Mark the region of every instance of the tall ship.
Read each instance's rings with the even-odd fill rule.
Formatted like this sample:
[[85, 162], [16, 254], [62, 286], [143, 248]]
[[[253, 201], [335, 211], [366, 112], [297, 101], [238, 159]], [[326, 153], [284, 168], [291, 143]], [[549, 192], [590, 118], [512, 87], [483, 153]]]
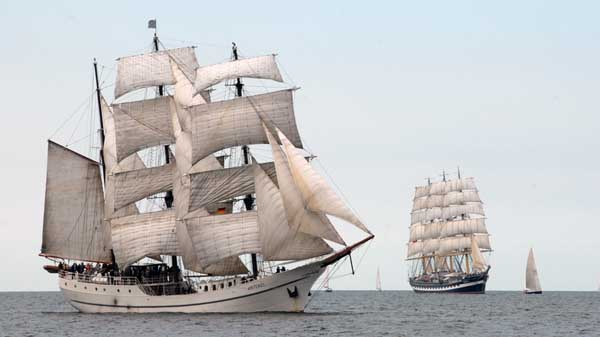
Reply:
[[[262, 80], [284, 83], [275, 56], [242, 57], [234, 43], [230, 61], [211, 65], [199, 65], [194, 47], [166, 49], [154, 31], [151, 49], [144, 54], [120, 57], [117, 61], [114, 100], [109, 104], [102, 89], [108, 87], [98, 76], [98, 65], [94, 59], [95, 91], [99, 115], [99, 151], [90, 158], [54, 141], [48, 141], [48, 159], [41, 255], [54, 263], [43, 267], [58, 276], [58, 284], [66, 300], [79, 311], [88, 313], [211, 312], [302, 312], [311, 300], [311, 287], [327, 268], [351, 257], [351, 252], [373, 238], [370, 231], [311, 164], [312, 155], [305, 150], [297, 128], [293, 98], [295, 87], [272, 91], [273, 86], [262, 85], [266, 92], [249, 94], [244, 82]], [[332, 217], [355, 226], [364, 233], [356, 242], [346, 243], [334, 225]], [[216, 101], [212, 90], [219, 86], [232, 94]], [[156, 28], [156, 21], [150, 20], [149, 28]]]
[[442, 181], [432, 182], [429, 178], [426, 186], [416, 186], [411, 216], [410, 237], [407, 246], [407, 259], [410, 263], [409, 282], [414, 291], [420, 293], [484, 293], [490, 269], [483, 254], [491, 252], [491, 248], [484, 210], [473, 178], [461, 178], [459, 170], [456, 179], [447, 180], [444, 172]]

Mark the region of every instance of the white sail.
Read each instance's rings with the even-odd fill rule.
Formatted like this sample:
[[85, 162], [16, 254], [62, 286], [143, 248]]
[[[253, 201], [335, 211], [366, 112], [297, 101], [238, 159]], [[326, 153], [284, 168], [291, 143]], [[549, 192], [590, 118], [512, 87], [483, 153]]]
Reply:
[[341, 244], [345, 244], [342, 238], [324, 214], [315, 212], [305, 207], [306, 202], [303, 198], [301, 193], [294, 181], [285, 153], [277, 143], [274, 137], [265, 125], [264, 131], [271, 146], [276, 170], [277, 179], [287, 216], [288, 222], [292, 230], [323, 238]]
[[[451, 237], [445, 238], [440, 240], [439, 249], [439, 254], [444, 254], [457, 251], [461, 251], [465, 249], [471, 249], [471, 237], [467, 236], [457, 236], [455, 237]], [[485, 234], [480, 235], [475, 235], [471, 236], [477, 241], [478, 248], [488, 250], [492, 248], [491, 247], [489, 239], [489, 235]]]
[[483, 272], [487, 270], [487, 266], [488, 266], [483, 255], [482, 255], [476, 239], [475, 240], [473, 236], [471, 236], [471, 253], [473, 261], [473, 263], [472, 267], [474, 271], [479, 272]]
[[270, 261], [277, 260], [301, 260], [324, 255], [332, 252], [332, 248], [320, 238], [300, 232], [293, 231], [289, 226], [282, 197], [277, 187], [273, 181], [261, 166], [255, 163], [252, 166], [254, 177], [254, 184], [256, 187], [256, 198], [262, 255], [264, 260]]
[[163, 96], [157, 98], [117, 104], [113, 104], [112, 107], [116, 138], [116, 156], [118, 161], [140, 150], [154, 146], [173, 144], [175, 140], [172, 123], [172, 117], [174, 106], [172, 97], [168, 96]]
[[428, 209], [416, 211], [411, 214], [411, 224], [422, 223], [430, 221], [437, 219], [446, 220], [459, 216], [476, 214], [474, 215], [485, 215], [483, 208], [481, 203], [471, 203], [463, 205], [452, 205], [445, 207], [428, 208]]
[[410, 241], [423, 240], [428, 239], [439, 238], [441, 229], [444, 223], [438, 222], [431, 222], [433, 223], [421, 224], [415, 224], [410, 227]]
[[302, 194], [308, 208], [316, 212], [323, 212], [338, 217], [347, 221], [369, 234], [371, 233], [366, 227], [350, 209], [346, 205], [329, 185], [312, 167], [300, 152], [286, 137], [283, 133], [279, 132], [278, 135], [283, 144], [284, 151], [287, 156], [291, 172], [295, 182]]
[[203, 104], [207, 103], [203, 96], [199, 94], [197, 95], [192, 83], [178, 65], [174, 63], [171, 64], [173, 74], [175, 79], [175, 89], [174, 98], [177, 103], [184, 107], [188, 107], [194, 105]]
[[103, 221], [103, 195], [99, 164], [94, 161], [51, 141], [48, 141], [48, 158], [45, 201], [42, 246], [41, 251], [42, 255], [71, 259], [91, 261], [110, 261], [110, 251], [111, 247], [109, 223]]
[[447, 194], [443, 195], [433, 195], [421, 198], [415, 199], [413, 206], [413, 211], [429, 208], [442, 207], [447, 207], [451, 205], [458, 205], [463, 204], [469, 202], [482, 202], [476, 190], [466, 190], [464, 191], [452, 191]]
[[415, 189], [415, 198], [419, 198], [428, 196], [429, 195], [430, 185], [427, 185], [423, 186], [417, 186]]
[[424, 255], [431, 254], [440, 250], [440, 245], [441, 243], [439, 239], [435, 238], [436, 239], [428, 239], [423, 241], [423, 244], [421, 253]]
[[418, 255], [422, 252], [423, 248], [423, 241], [412, 241], [408, 243], [407, 248], [407, 258], [410, 258]]
[[[193, 211], [197, 209], [219, 201], [226, 200], [235, 197], [255, 193], [254, 175], [252, 166], [240, 166], [231, 168], [207, 171], [191, 174], [191, 194], [189, 207], [189, 211]], [[272, 163], [259, 164], [267, 173], [272, 179], [276, 176], [274, 164]]]
[[431, 195], [447, 194], [451, 192], [466, 190], [476, 190], [476, 185], [475, 187], [474, 179], [469, 177], [470, 178], [464, 178], [453, 180], [437, 182], [431, 184], [428, 192], [430, 196]]
[[526, 291], [531, 292], [541, 292], [542, 290], [539, 279], [539, 278], [532, 247], [529, 252], [527, 263], [526, 272]]
[[464, 234], [476, 234], [474, 233], [487, 234], [488, 232], [485, 223], [485, 218], [474, 218], [472, 219], [459, 220], [449, 221], [444, 223], [441, 228], [440, 235], [441, 238]]
[[190, 81], [194, 81], [198, 65], [193, 48], [188, 47], [184, 48], [172, 49], [132, 56], [123, 57], [118, 60], [117, 71], [117, 76], [115, 86], [115, 99], [123, 95], [134, 90], [150, 87], [175, 84], [175, 79], [172, 72], [171, 64], [174, 63], [178, 65]]
[[377, 291], [381, 291], [382, 289], [381, 282], [381, 278], [379, 266], [377, 270], [376, 281], [376, 289]]
[[249, 253], [260, 253], [261, 249], [261, 245], [259, 235], [257, 211], [248, 211], [239, 213], [220, 215], [213, 215], [188, 219], [184, 220], [193, 243], [200, 266], [208, 266], [229, 257]]
[[147, 213], [118, 218], [111, 220], [113, 248], [117, 262], [120, 268], [124, 268], [129, 265], [132, 264], [146, 256], [157, 255], [181, 255], [177, 248], [179, 247], [175, 230], [175, 214], [174, 210], [166, 210], [164, 211]]
[[130, 204], [157, 193], [169, 191], [173, 189], [173, 179], [176, 168], [175, 162], [161, 166], [116, 173], [114, 176], [114, 192], [115, 198], [114, 209], [117, 210]]
[[264, 118], [280, 129], [289, 137], [294, 145], [301, 147], [301, 143], [294, 115], [291, 90], [285, 90], [260, 95], [238, 98], [194, 106], [190, 108], [192, 119], [192, 135], [193, 163], [217, 151], [236, 146], [255, 144], [266, 144], [268, 141], [262, 126], [261, 118]]
[[261, 56], [233, 61], [207, 66], [201, 67], [197, 70], [194, 85], [196, 92], [199, 92], [223, 81], [236, 78], [242, 77], [262, 79], [268, 79], [280, 82], [284, 82], [275, 61], [275, 55]]

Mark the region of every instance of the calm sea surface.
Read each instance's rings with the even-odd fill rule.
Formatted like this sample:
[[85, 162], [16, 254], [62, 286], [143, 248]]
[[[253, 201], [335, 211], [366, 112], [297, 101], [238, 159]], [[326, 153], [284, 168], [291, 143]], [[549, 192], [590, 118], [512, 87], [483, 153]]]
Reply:
[[401, 291], [370, 292], [366, 291], [335, 291], [331, 293], [316, 292], [305, 314], [80, 314], [67, 304], [59, 292], [0, 293], [0, 336], [352, 336], [566, 336], [600, 336], [600, 293], [568, 292], [547, 292], [540, 296], [525, 296], [518, 292], [489, 292], [485, 295], [424, 295]]

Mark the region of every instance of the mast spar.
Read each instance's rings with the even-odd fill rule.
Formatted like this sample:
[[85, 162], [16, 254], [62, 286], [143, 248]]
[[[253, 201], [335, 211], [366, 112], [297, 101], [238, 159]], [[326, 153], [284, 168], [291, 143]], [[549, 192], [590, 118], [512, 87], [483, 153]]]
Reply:
[[[252, 194], [247, 194], [243, 200], [246, 210], [249, 211], [253, 209], [254, 201]], [[236, 91], [236, 97], [242, 97], [244, 84], [241, 82], [241, 78], [237, 77], [234, 84]], [[247, 145], [243, 145], [242, 148], [243, 155], [244, 165], [250, 165], [250, 157], [249, 148]], [[251, 254], [252, 266], [252, 271], [254, 276], [257, 276], [259, 271], [258, 272], [257, 255], [254, 253]], [[235, 42], [232, 42], [232, 52], [233, 60], [237, 61], [239, 58], [237, 46]]]
[[101, 91], [100, 90], [98, 73], [97, 66], [97, 62], [94, 57], [93, 63], [95, 79], [96, 89], [96, 93], [98, 104], [99, 117], [100, 127], [100, 136], [101, 138], [99, 154], [99, 161], [101, 165], [102, 170], [101, 170], [103, 181], [106, 182], [106, 171], [104, 157], [104, 153], [103, 149], [105, 138], [103, 121], [102, 112]]
[[[149, 28], [154, 29], [153, 44], [153, 51], [158, 53], [159, 49], [159, 41], [156, 30], [157, 30], [156, 20], [152, 20], [152, 24], [149, 23]], [[164, 198], [165, 204], [167, 208], [172, 208], [173, 203], [174, 199], [172, 190], [168, 190], [165, 194]], [[165, 164], [170, 164], [170, 150], [169, 145], [164, 145], [165, 160]], [[157, 88], [157, 94], [159, 97], [164, 96], [164, 86], [160, 84]], [[176, 254], [171, 257], [172, 266], [177, 268], [178, 264]]]

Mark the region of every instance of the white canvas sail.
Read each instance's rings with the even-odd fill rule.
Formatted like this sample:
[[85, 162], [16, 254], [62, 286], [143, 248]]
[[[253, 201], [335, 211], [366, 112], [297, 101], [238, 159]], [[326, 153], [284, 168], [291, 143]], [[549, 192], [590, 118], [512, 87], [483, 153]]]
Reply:
[[471, 248], [471, 238], [477, 241], [477, 245], [480, 249], [489, 250], [491, 249], [491, 247], [489, 239], [489, 235], [485, 234], [480, 235], [474, 235], [470, 237], [461, 236], [451, 237], [445, 238], [440, 240], [439, 249], [439, 254], [446, 254], [452, 252], [461, 251]]
[[290, 138], [292, 143], [298, 147], [302, 146], [294, 115], [292, 96], [292, 90], [284, 90], [258, 95], [238, 98], [194, 106], [190, 108], [192, 137], [192, 159], [194, 163], [199, 160], [217, 151], [231, 147], [255, 144], [266, 144], [268, 141], [262, 126], [261, 118], [265, 118], [279, 128]]
[[481, 252], [476, 239], [475, 240], [472, 235], [471, 240], [471, 253], [473, 262], [472, 267], [474, 271], [478, 272], [482, 272], [486, 271], [488, 266], [486, 262], [484, 257]]
[[166, 210], [164, 211], [140, 214], [117, 218], [111, 221], [112, 231], [113, 248], [118, 265], [122, 268], [134, 263], [146, 256], [173, 255], [180, 255], [178, 248], [179, 247], [175, 231], [175, 210]]
[[[234, 197], [251, 194], [255, 192], [254, 174], [252, 166], [237, 167], [200, 172], [191, 174], [191, 192], [189, 208], [190, 212], [216, 202], [226, 200]], [[264, 163], [259, 165], [273, 180], [276, 176], [274, 163]]]
[[331, 223], [324, 214], [315, 212], [305, 207], [305, 201], [293, 178], [285, 153], [277, 143], [274, 137], [268, 129], [264, 125], [264, 130], [272, 149], [273, 157], [275, 165], [277, 178], [289, 225], [295, 231], [300, 231], [313, 236], [319, 237], [341, 244], [345, 245], [344, 241]]
[[526, 292], [541, 292], [542, 290], [539, 279], [539, 278], [532, 247], [529, 252], [528, 257], [526, 271]]
[[345, 220], [367, 233], [370, 234], [368, 229], [346, 205], [346, 204], [320, 175], [315, 171], [302, 154], [287, 138], [283, 133], [278, 130], [278, 135], [283, 145], [284, 151], [287, 157], [291, 173], [295, 183], [302, 195], [305, 202], [306, 207], [316, 212], [321, 212], [332, 215]]
[[172, 122], [173, 106], [171, 96], [163, 96], [157, 98], [117, 104], [112, 104], [112, 112], [114, 123], [116, 138], [116, 156], [118, 161], [122, 160], [126, 157], [140, 150], [154, 146], [174, 144], [175, 140]]
[[197, 71], [194, 85], [196, 92], [200, 92], [210, 87], [223, 81], [242, 77], [262, 79], [268, 79], [280, 82], [284, 82], [275, 61], [275, 55], [262, 56], [244, 59], [222, 63], [208, 66], [200, 67]]
[[115, 196], [114, 209], [117, 210], [130, 204], [157, 193], [169, 191], [173, 189], [173, 179], [176, 168], [176, 163], [172, 163], [156, 167], [146, 168], [118, 173], [114, 174], [114, 191], [112, 192]]
[[325, 242], [321, 238], [300, 232], [294, 231], [289, 226], [283, 200], [278, 188], [273, 181], [261, 166], [255, 163], [252, 166], [254, 175], [256, 190], [256, 200], [258, 212], [258, 217], [262, 256], [264, 260], [270, 261], [277, 260], [301, 260], [324, 255], [333, 252], [332, 248]]
[[103, 195], [99, 164], [92, 160], [51, 141], [48, 141], [48, 159], [42, 245], [41, 251], [42, 255], [71, 259], [90, 261], [109, 262], [111, 245], [109, 224], [103, 221]]
[[177, 64], [190, 81], [194, 81], [198, 65], [193, 48], [186, 47], [155, 52], [119, 58], [117, 66], [117, 76], [115, 86], [115, 99], [129, 92], [139, 89], [158, 86], [175, 84], [175, 78], [172, 71], [172, 63]]

